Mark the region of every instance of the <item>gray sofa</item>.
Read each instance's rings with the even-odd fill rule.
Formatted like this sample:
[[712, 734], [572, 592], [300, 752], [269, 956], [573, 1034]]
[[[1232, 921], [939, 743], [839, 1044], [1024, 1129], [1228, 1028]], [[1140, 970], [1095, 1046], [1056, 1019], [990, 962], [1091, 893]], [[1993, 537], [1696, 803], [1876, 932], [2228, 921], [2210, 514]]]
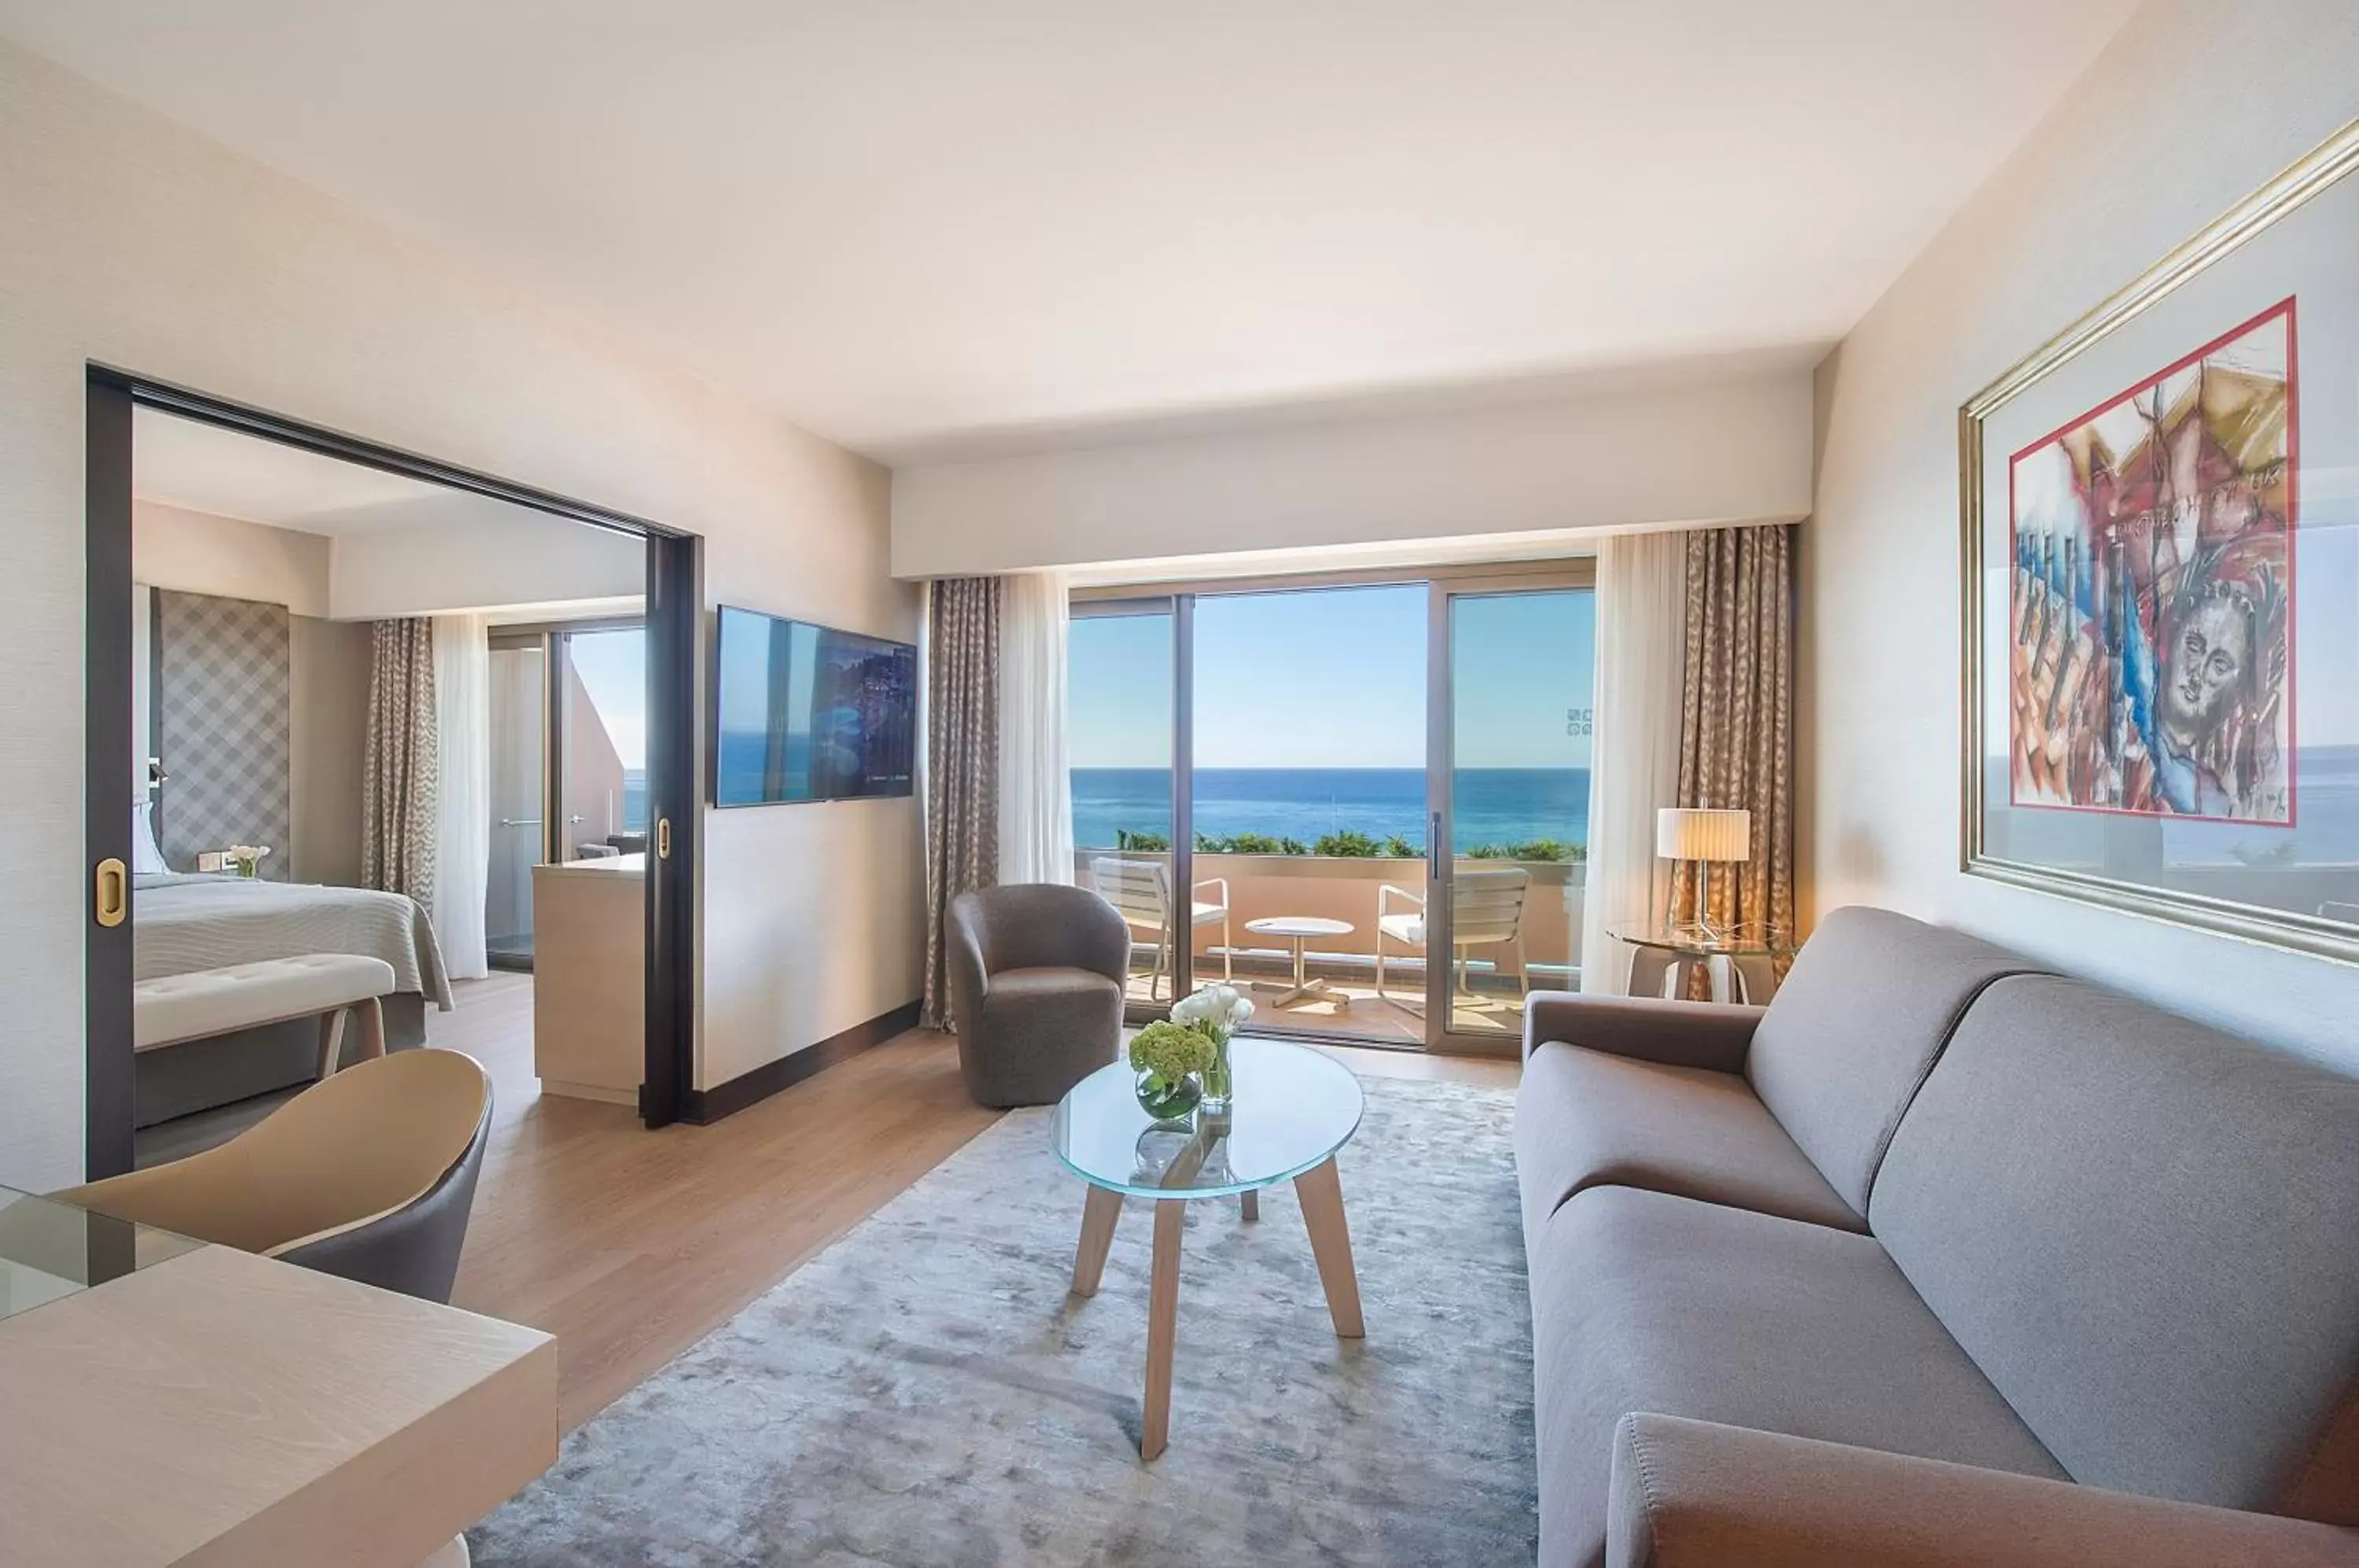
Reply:
[[1543, 993], [1530, 1002], [1515, 1139], [1531, 1271], [1542, 1568], [1811, 1564], [2359, 1563], [2359, 1079], [2223, 1035], [1947, 930], [1854, 908], [1826, 919], [1767, 1009]]
[[1130, 946], [1130, 930], [1114, 907], [1091, 891], [1063, 885], [1027, 884], [968, 892], [953, 899], [945, 929], [954, 1028], [965, 1085], [977, 1104], [999, 1108], [1055, 1103], [1083, 1077], [1115, 1060], [1120, 1045]]

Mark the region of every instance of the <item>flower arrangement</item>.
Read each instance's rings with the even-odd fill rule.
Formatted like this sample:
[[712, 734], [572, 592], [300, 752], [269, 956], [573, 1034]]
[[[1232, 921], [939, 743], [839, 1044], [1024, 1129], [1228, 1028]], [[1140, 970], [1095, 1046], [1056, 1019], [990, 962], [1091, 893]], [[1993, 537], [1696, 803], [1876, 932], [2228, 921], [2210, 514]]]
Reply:
[[1212, 1043], [1214, 1057], [1213, 1064], [1201, 1074], [1202, 1095], [1207, 1107], [1216, 1112], [1225, 1111], [1233, 1093], [1228, 1048], [1231, 1038], [1254, 1015], [1254, 1004], [1232, 985], [1215, 984], [1205, 986], [1175, 1003], [1171, 1010], [1172, 1019], [1200, 1032]]
[[1201, 1072], [1212, 1063], [1213, 1043], [1206, 1034], [1176, 1021], [1156, 1021], [1144, 1027], [1130, 1043], [1129, 1059], [1133, 1070], [1153, 1073], [1171, 1083]]
[[1159, 1121], [1184, 1116], [1194, 1108], [1202, 1093], [1201, 1076], [1215, 1064], [1217, 1051], [1210, 1036], [1185, 1023], [1159, 1020], [1147, 1025], [1132, 1040], [1127, 1059], [1137, 1075], [1136, 1091], [1142, 1107]]
[[266, 845], [233, 845], [223, 852], [225, 862], [234, 869], [235, 875], [246, 878], [253, 878], [258, 876], [259, 862], [272, 853], [270, 847]]

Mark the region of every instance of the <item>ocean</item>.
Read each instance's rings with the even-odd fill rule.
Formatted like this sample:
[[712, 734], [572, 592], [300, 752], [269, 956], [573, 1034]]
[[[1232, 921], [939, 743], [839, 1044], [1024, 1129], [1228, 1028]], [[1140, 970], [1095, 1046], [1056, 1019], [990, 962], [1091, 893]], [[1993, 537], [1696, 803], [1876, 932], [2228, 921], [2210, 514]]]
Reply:
[[[1199, 768], [1194, 773], [1193, 826], [1198, 833], [1218, 836], [1252, 833], [1310, 843], [1324, 834], [1351, 829], [1381, 840], [1396, 835], [1422, 846], [1427, 817], [1427, 776], [1422, 768]], [[1550, 839], [1585, 845], [1590, 779], [1586, 768], [1471, 768], [1458, 771], [1454, 806], [1454, 849], [1462, 855], [1482, 846]], [[1114, 848], [1118, 830], [1169, 835], [1171, 776], [1167, 769], [1074, 768], [1071, 773], [1076, 844], [1082, 848]]]

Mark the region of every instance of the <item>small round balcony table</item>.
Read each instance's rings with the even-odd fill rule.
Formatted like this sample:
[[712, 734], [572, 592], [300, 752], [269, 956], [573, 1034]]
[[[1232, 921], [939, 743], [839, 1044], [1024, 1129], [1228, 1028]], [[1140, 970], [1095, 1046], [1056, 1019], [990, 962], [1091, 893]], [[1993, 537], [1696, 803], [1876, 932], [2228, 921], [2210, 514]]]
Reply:
[[1234, 1096], [1225, 1114], [1158, 1122], [1137, 1104], [1133, 1073], [1122, 1062], [1099, 1069], [1068, 1094], [1053, 1112], [1051, 1143], [1058, 1159], [1088, 1184], [1071, 1290], [1083, 1298], [1096, 1295], [1125, 1196], [1151, 1199], [1155, 1208], [1140, 1454], [1152, 1461], [1168, 1443], [1181, 1237], [1188, 1201], [1235, 1196], [1249, 1220], [1260, 1188], [1294, 1182], [1335, 1334], [1349, 1340], [1364, 1336], [1364, 1318], [1335, 1156], [1357, 1131], [1365, 1107], [1360, 1083], [1349, 1070], [1321, 1051], [1283, 1041], [1242, 1036], [1230, 1041]]
[[1245, 928], [1253, 934], [1280, 938], [1291, 942], [1293, 965], [1291, 985], [1256, 981], [1251, 987], [1257, 992], [1276, 994], [1272, 1006], [1282, 1008], [1320, 1001], [1332, 1002], [1339, 1011], [1349, 1010], [1349, 996], [1333, 988], [1325, 980], [1308, 977], [1306, 944], [1310, 939], [1344, 937], [1353, 934], [1356, 928], [1352, 922], [1328, 918], [1299, 916], [1278, 916], [1247, 920]]

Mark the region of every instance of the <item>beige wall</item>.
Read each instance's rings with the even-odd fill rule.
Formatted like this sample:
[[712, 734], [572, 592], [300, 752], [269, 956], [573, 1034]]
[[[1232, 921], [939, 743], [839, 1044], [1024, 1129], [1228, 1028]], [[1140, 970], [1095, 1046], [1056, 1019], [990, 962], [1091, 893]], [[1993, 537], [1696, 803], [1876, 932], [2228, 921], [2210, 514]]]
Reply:
[[291, 857], [288, 872], [294, 881], [359, 887], [362, 868], [362, 798], [372, 650], [371, 630], [367, 624], [337, 622], [299, 615], [290, 617], [290, 744]]
[[352, 533], [334, 539], [330, 569], [331, 604], [337, 618], [384, 618], [494, 610], [508, 606], [625, 598], [645, 593], [647, 549], [640, 539], [544, 515], [478, 506], [464, 519]]
[[1799, 369], [1684, 386], [1639, 385], [1538, 402], [1452, 412], [1357, 418], [897, 468], [893, 492], [893, 570], [903, 577], [972, 573], [1245, 551], [1700, 523], [1795, 519], [1810, 511], [1810, 377]]
[[[11, 1012], [0, 1055], [0, 1181], [38, 1187], [73, 1180], [81, 1166], [82, 1110], [84, 366], [103, 362], [673, 524], [706, 536], [708, 595], [875, 634], [915, 637], [916, 595], [886, 573], [888, 481], [885, 471], [537, 302], [520, 288], [464, 268], [325, 198], [7, 45], [0, 50], [0, 534], [11, 568], [1, 579], [0, 779], [18, 847], [0, 877], [0, 985]], [[706, 813], [700, 1083], [728, 1077], [908, 1002], [919, 987], [921, 870], [917, 805], [907, 800]]]
[[[2182, 1011], [2343, 1062], [2359, 1062], [2359, 970], [2206, 935], [1964, 877], [1959, 870], [1959, 637], [1957, 410], [1964, 399], [2359, 113], [2359, 8], [2343, 0], [2283, 0], [2268, 5], [2158, 0], [2135, 16], [2060, 105], [1920, 256], [1819, 371], [1817, 511], [1802, 539], [1802, 866], [1815, 909], [1868, 900], [1961, 925]], [[2353, 418], [2347, 395], [2329, 417]]]
[[323, 617], [330, 615], [331, 540], [325, 537], [140, 500], [134, 505], [134, 577], [140, 582], [158, 588], [287, 605], [295, 615]]

